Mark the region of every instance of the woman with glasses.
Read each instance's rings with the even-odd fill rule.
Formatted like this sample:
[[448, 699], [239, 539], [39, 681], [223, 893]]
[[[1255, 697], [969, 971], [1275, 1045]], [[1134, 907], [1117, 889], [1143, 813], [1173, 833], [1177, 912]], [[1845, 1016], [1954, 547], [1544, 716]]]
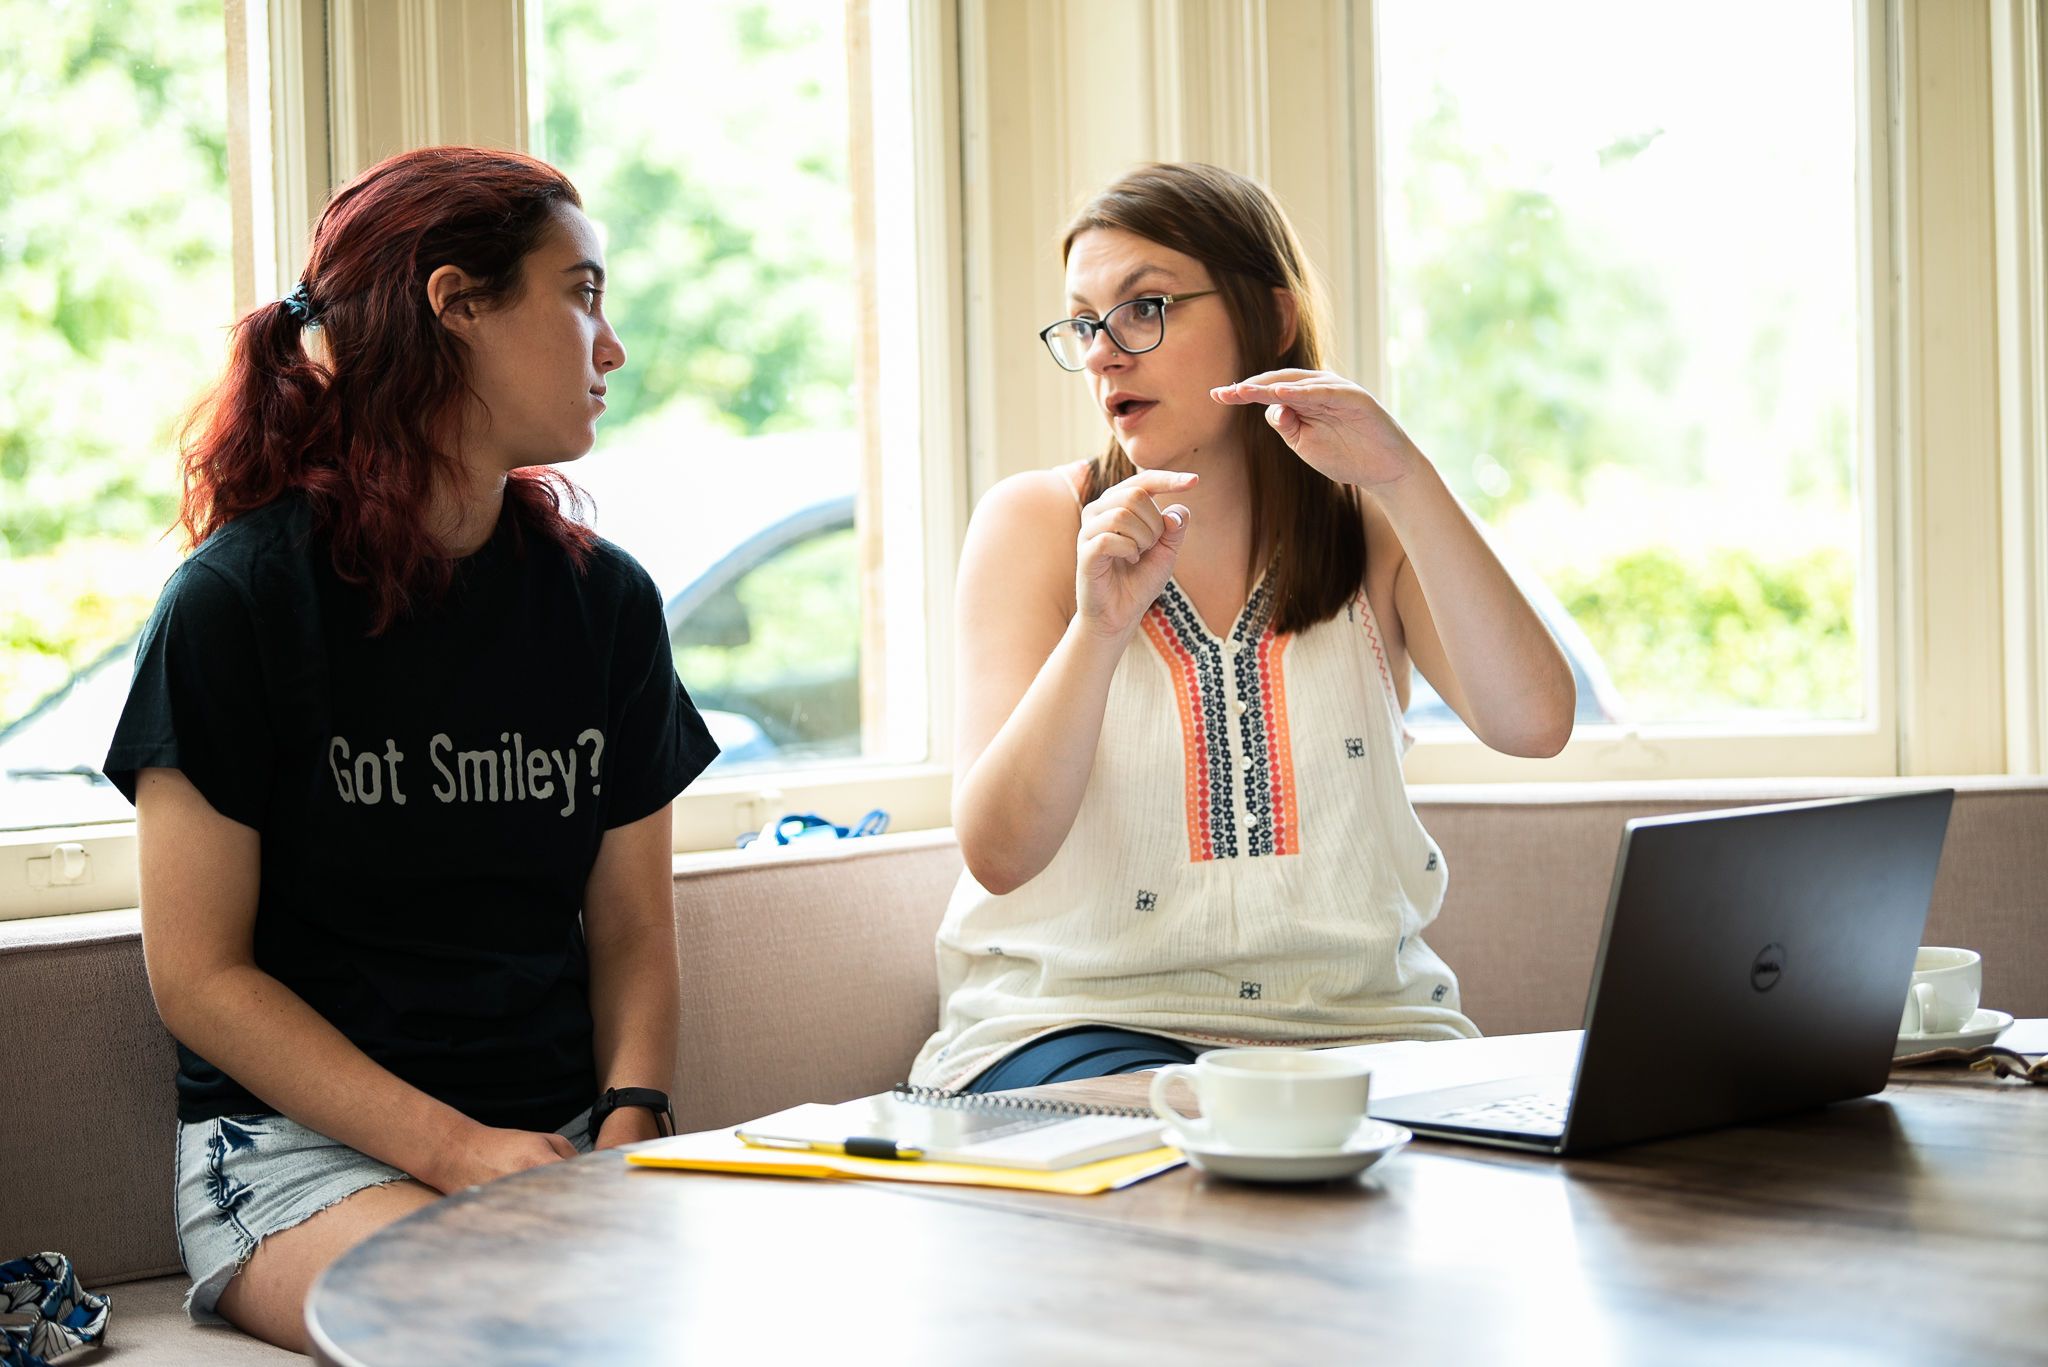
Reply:
[[587, 454], [624, 349], [603, 311], [604, 253], [573, 185], [554, 168], [515, 153], [437, 146], [390, 157], [335, 192], [321, 216], [298, 289], [240, 320], [228, 369], [185, 448], [182, 525], [197, 548], [172, 577], [140, 640], [134, 681], [103, 769], [138, 806], [142, 943], [154, 1000], [178, 1047], [175, 1209], [191, 1314], [306, 1352], [305, 1294], [322, 1267], [376, 1229], [449, 1193], [585, 1151], [654, 1137], [667, 1113], [680, 1022], [671, 875], [671, 801], [717, 752], [674, 672], [660, 594], [642, 567], [564, 512], [575, 492], [552, 466]]
[[1566, 661], [1428, 458], [1363, 388], [1323, 368], [1325, 341], [1304, 255], [1281, 209], [1255, 182], [1211, 166], [1143, 166], [1098, 194], [1070, 224], [1063, 245], [1070, 316], [1040, 333], [1055, 362], [1083, 379], [1109, 433], [1096, 458], [1003, 481], [978, 506], [964, 548], [958, 588], [955, 821], [967, 868], [938, 937], [943, 1019], [912, 1070], [919, 1083], [989, 1091], [1156, 1067], [1222, 1044], [1312, 1045], [1473, 1035], [1452, 972], [1422, 939], [1445, 891], [1445, 862], [1409, 804], [1400, 767], [1407, 738], [1401, 725], [1411, 661], [1485, 743], [1517, 755], [1554, 755], [1569, 737], [1575, 691]]

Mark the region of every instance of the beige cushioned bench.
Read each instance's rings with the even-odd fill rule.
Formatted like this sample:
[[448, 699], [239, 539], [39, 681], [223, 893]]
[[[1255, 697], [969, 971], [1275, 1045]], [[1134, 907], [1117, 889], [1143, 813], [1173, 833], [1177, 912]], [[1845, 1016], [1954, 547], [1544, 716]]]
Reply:
[[[184, 1322], [170, 1199], [174, 1112], [172, 1047], [151, 1006], [133, 911], [0, 923], [0, 1015], [8, 1113], [0, 1131], [0, 1258], [49, 1248], [72, 1255], [85, 1286], [114, 1292], [108, 1363], [243, 1363], [288, 1357], [231, 1331], [201, 1331]], [[937, 1018], [931, 938], [962, 863], [950, 833], [931, 831], [761, 856], [719, 855], [679, 859], [674, 891], [683, 966], [683, 1020], [676, 1097], [685, 1128], [719, 1126], [796, 1102], [862, 1095], [900, 1079]], [[1627, 818], [1751, 803], [1932, 786], [1930, 780], [1545, 786], [1414, 789], [1418, 811], [1447, 854], [1450, 892], [1431, 941], [1460, 976], [1466, 1011], [1490, 1034], [1578, 1025], [1620, 833]], [[2040, 779], [1961, 779], [1925, 939], [1985, 951], [1985, 1003], [2024, 1016], [2048, 1016], [2048, 782]]]

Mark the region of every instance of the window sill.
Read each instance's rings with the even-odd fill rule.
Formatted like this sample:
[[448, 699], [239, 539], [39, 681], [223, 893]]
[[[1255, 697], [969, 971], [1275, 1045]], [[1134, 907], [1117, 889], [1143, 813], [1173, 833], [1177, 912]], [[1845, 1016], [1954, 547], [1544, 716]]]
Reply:
[[0, 833], [0, 921], [93, 913], [136, 906], [139, 894], [135, 825], [133, 821]]
[[1644, 727], [1590, 726], [1579, 728], [1560, 755], [1545, 759], [1518, 758], [1494, 752], [1466, 733], [1445, 730], [1421, 733], [1406, 758], [1403, 771], [1411, 785], [1453, 783], [1577, 783], [1741, 779], [1886, 777], [1899, 773], [1898, 747], [1894, 737], [1870, 723], [1807, 723], [1774, 726], [1748, 724], [1740, 731], [1693, 726]]
[[774, 820], [793, 813], [816, 812], [841, 825], [850, 825], [872, 808], [887, 812], [891, 832], [926, 830], [950, 826], [950, 770], [934, 764], [896, 765], [850, 762], [843, 765], [795, 769], [773, 769], [708, 778], [697, 783], [676, 802], [675, 849], [677, 853], [732, 850], [741, 834], [767, 829]]

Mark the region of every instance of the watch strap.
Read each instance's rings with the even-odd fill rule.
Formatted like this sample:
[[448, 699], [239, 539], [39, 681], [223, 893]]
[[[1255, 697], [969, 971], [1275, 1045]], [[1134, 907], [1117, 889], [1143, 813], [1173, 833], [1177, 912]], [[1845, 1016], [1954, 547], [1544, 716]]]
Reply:
[[676, 1132], [675, 1116], [669, 1096], [658, 1089], [639, 1087], [605, 1088], [591, 1109], [590, 1130], [593, 1143], [605, 1120], [616, 1110], [624, 1108], [643, 1108], [655, 1113], [658, 1135], [669, 1136]]

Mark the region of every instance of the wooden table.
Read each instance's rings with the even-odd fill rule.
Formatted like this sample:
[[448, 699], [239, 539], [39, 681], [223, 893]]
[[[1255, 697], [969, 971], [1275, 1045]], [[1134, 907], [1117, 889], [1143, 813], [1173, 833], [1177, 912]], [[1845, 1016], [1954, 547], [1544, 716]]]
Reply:
[[[775, 1179], [630, 1169], [613, 1153], [553, 1165], [455, 1196], [384, 1231], [337, 1262], [315, 1289], [308, 1311], [320, 1362], [340, 1367], [465, 1364], [818, 1363], [1316, 1363], [1389, 1362], [1913, 1363], [1917, 1366], [2048, 1360], [2048, 1089], [1950, 1069], [1900, 1071], [1884, 1095], [1781, 1121], [1563, 1160], [1421, 1141], [1357, 1180], [1307, 1189], [1235, 1185], [1185, 1168], [1124, 1191], [1086, 1198], [887, 1183]], [[1144, 1078], [1080, 1085], [1136, 1098]]]

